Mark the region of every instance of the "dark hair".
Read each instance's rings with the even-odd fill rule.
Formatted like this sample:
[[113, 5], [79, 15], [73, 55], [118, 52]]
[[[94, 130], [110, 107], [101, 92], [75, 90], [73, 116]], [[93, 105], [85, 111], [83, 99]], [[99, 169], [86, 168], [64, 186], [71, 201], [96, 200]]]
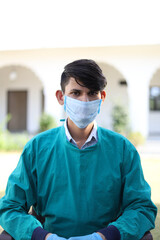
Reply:
[[61, 88], [64, 93], [65, 91], [65, 87], [68, 83], [70, 78], [73, 77], [78, 84], [91, 90], [98, 91], [100, 91], [104, 89], [107, 84], [107, 81], [105, 77], [102, 72], [101, 68], [97, 65], [95, 61], [86, 59], [79, 59], [81, 60], [77, 60], [68, 64], [64, 67], [64, 70], [61, 76]]

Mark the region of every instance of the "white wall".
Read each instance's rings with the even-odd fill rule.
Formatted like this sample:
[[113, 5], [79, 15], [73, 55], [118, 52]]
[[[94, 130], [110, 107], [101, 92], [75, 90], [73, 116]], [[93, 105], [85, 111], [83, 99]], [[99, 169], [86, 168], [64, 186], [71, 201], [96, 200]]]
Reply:
[[[15, 64], [25, 66], [32, 70], [38, 77], [41, 81], [45, 91], [46, 101], [45, 110], [55, 116], [59, 120], [63, 115], [63, 108], [59, 106], [55, 97], [55, 90], [60, 87], [59, 83], [61, 74], [65, 65], [74, 60], [81, 58], [90, 58], [95, 60], [104, 66], [112, 67], [109, 72], [106, 69], [106, 75], [108, 75], [108, 82], [110, 78], [110, 75], [114, 76], [114, 72], [113, 69], [118, 72], [113, 83], [109, 82], [107, 87], [108, 99], [107, 98], [104, 107], [109, 108], [111, 112], [109, 93], [114, 99], [113, 91], [115, 94], [115, 99], [119, 92], [115, 85], [118, 80], [118, 78], [122, 76], [128, 82], [128, 88], [120, 93], [120, 99], [123, 97], [130, 110], [130, 117], [133, 130], [142, 132], [146, 137], [149, 132], [149, 104], [148, 106], [149, 98], [149, 84], [155, 71], [160, 67], [160, 45], [156, 45], [154, 46], [134, 46], [112, 47], [79, 48], [57, 49], [49, 49], [18, 51], [0, 52], [0, 58], [1, 66], [11, 65]], [[108, 126], [111, 124], [110, 117], [107, 115]], [[0, 90], [1, 94], [0, 99], [2, 99], [3, 92]], [[5, 111], [1, 108], [0, 113]]]
[[[41, 113], [41, 92], [43, 88], [42, 84], [36, 75], [29, 69], [23, 66], [16, 65], [12, 65], [0, 68], [0, 122], [3, 122], [8, 112], [7, 107], [7, 92], [12, 90], [17, 91], [23, 91], [23, 90], [27, 91], [27, 130], [32, 133], [33, 132], [37, 131], [39, 127], [39, 120]], [[17, 75], [14, 80], [10, 79], [10, 74], [14, 71]]]
[[109, 129], [112, 129], [112, 119], [111, 114], [112, 116], [112, 110], [115, 105], [123, 105], [126, 109], [128, 111], [129, 106], [128, 87], [126, 86], [121, 86], [119, 83], [120, 80], [124, 79], [124, 76], [113, 66], [101, 62], [97, 62], [101, 68], [103, 72], [103, 73], [106, 77], [107, 81], [107, 85], [105, 89], [106, 93], [106, 98], [104, 103], [101, 108], [101, 111], [100, 115], [97, 116], [97, 123], [102, 126]]

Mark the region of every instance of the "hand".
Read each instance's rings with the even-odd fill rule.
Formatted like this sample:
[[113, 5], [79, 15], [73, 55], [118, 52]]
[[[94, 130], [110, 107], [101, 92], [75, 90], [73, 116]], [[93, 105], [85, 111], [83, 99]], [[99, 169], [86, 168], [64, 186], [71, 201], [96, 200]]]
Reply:
[[59, 235], [53, 234], [48, 234], [45, 239], [46, 240], [68, 240], [65, 238], [57, 236]]
[[98, 232], [97, 232], [101, 237], [103, 240], [108, 240], [106, 238], [102, 233]]
[[103, 239], [100, 234], [96, 233], [92, 233], [94, 234], [91, 234], [83, 236], [72, 237], [67, 240], [103, 240]]

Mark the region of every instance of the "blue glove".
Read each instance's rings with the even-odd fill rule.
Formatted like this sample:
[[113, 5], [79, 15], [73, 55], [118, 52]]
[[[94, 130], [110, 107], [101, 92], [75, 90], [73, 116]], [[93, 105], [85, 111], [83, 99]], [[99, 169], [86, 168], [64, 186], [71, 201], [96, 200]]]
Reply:
[[82, 236], [72, 237], [67, 240], [102, 240], [102, 237], [97, 233], [93, 233], [93, 234]]
[[51, 234], [51, 236], [50, 234], [48, 238], [47, 236], [47, 240], [66, 240], [66, 238], [60, 237], [59, 236], [55, 234]]

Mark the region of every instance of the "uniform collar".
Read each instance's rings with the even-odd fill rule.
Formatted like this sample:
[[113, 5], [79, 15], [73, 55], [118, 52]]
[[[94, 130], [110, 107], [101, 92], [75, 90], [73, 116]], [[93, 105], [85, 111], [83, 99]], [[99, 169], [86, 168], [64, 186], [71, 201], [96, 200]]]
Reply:
[[[97, 125], [96, 121], [94, 121], [94, 125], [92, 130], [88, 138], [85, 143], [85, 144], [93, 140], [93, 138], [96, 142], [98, 141], [97, 132]], [[72, 137], [68, 129], [67, 123], [67, 119], [64, 123], [65, 131], [68, 141], [69, 141], [75, 144], [76, 146], [76, 143], [74, 139]]]

